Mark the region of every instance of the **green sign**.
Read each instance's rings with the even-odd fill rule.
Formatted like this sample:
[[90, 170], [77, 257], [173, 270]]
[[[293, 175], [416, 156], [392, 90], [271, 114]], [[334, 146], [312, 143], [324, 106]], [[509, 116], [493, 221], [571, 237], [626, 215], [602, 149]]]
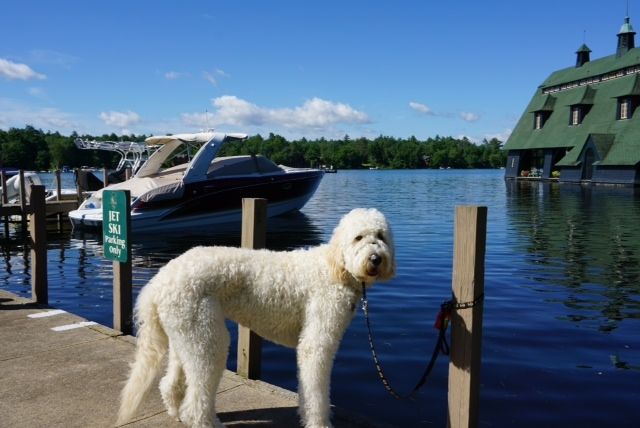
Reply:
[[103, 211], [103, 249], [105, 257], [110, 260], [124, 263], [128, 261], [129, 254], [129, 247], [128, 226], [130, 222], [129, 191], [104, 190], [102, 203]]

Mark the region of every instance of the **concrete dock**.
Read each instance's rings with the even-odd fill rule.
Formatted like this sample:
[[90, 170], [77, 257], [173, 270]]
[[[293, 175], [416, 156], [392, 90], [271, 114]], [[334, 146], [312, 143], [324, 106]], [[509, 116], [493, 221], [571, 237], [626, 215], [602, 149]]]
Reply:
[[[127, 377], [129, 363], [133, 358], [135, 339], [72, 314], [49, 307], [37, 305], [0, 289], [0, 426], [9, 427], [114, 427], [119, 401], [119, 393]], [[226, 371], [217, 394], [217, 413], [226, 426], [243, 427], [258, 425], [262, 427], [300, 427], [297, 412], [297, 394], [263, 382], [244, 379], [232, 372]], [[134, 420], [126, 427], [180, 427], [184, 426], [167, 415], [155, 386]], [[383, 427], [334, 408], [333, 423], [338, 428]]]

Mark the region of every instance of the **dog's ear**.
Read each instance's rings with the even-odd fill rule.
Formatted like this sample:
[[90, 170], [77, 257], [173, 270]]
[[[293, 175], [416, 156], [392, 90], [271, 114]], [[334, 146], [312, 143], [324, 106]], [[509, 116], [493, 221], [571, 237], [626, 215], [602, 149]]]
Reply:
[[328, 244], [327, 259], [329, 267], [329, 271], [333, 280], [337, 282], [344, 283], [347, 273], [345, 267], [345, 263], [342, 251], [339, 244], [338, 239], [334, 236]]
[[396, 261], [395, 252], [394, 239], [391, 230], [387, 227], [388, 240], [387, 243], [389, 249], [390, 255], [389, 267], [388, 272], [385, 279], [389, 279], [393, 278], [396, 274]]
[[389, 268], [387, 274], [386, 274], [384, 279], [387, 280], [393, 278], [396, 274], [396, 264], [395, 255], [392, 251]]

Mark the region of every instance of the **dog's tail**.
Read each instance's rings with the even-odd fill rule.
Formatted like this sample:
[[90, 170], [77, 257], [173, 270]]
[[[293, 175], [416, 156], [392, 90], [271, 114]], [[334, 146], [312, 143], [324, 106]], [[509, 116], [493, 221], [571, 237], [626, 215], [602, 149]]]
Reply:
[[119, 411], [117, 424], [120, 425], [130, 420], [145, 397], [160, 368], [160, 364], [168, 346], [168, 339], [160, 323], [156, 305], [153, 300], [155, 289], [151, 286], [145, 286], [141, 291], [137, 300], [135, 312], [135, 319], [138, 326], [137, 344], [135, 360], [132, 364], [129, 378], [121, 394], [121, 403]]

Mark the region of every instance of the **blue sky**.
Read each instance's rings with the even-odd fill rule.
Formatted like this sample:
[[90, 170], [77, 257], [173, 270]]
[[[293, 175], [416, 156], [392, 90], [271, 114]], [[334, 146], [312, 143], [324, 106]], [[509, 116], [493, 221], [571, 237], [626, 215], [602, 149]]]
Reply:
[[[591, 49], [592, 60], [615, 53], [618, 32], [627, 11], [627, 0], [447, 1], [346, 1], [240, 1], [143, 1], [20, 1], [3, 2], [0, 34], [0, 129], [29, 125], [67, 135], [74, 131], [89, 134], [116, 133], [155, 134], [191, 132], [213, 127], [221, 131], [284, 135], [287, 139], [302, 138], [374, 137], [381, 135], [399, 137], [465, 136], [474, 141], [496, 137], [505, 141], [538, 85], [553, 71], [575, 65], [575, 51], [584, 41]], [[640, 28], [640, 0], [629, 0], [631, 23]]]

